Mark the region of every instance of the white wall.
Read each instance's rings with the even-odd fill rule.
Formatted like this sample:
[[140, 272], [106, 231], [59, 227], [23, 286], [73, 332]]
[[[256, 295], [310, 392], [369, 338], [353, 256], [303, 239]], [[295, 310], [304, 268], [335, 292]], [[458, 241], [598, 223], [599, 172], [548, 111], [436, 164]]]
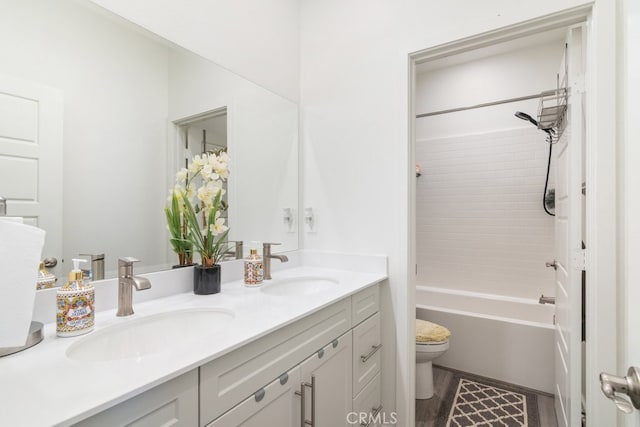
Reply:
[[[397, 340], [397, 350], [384, 352], [385, 366], [397, 365], [396, 397], [392, 391], [394, 376], [386, 375], [383, 382], [385, 408], [392, 408], [397, 400], [402, 425], [413, 425], [413, 402], [409, 400], [414, 359], [411, 348], [414, 313], [407, 312], [414, 294], [406, 285], [413, 280], [409, 276], [408, 203], [409, 183], [413, 172], [408, 142], [409, 80], [408, 53], [533, 18], [583, 3], [578, 0], [519, 2], [496, 0], [477, 2], [462, 1], [428, 2], [409, 0], [390, 2], [382, 0], [325, 1], [301, 0], [301, 91], [304, 206], [313, 206], [319, 217], [317, 233], [304, 235], [304, 247], [310, 249], [329, 249], [353, 252], [389, 253], [389, 284], [382, 296], [383, 311], [388, 315], [383, 321], [385, 338], [391, 342]], [[612, 25], [611, 9], [602, 6], [597, 36], [605, 43], [596, 42], [598, 54], [606, 57], [608, 43], [611, 39]], [[605, 124], [595, 132], [604, 137], [611, 125]], [[597, 68], [598, 77], [603, 77], [607, 71]], [[598, 0], [595, 8], [608, 3]], [[603, 91], [597, 95], [610, 100]], [[610, 274], [605, 268], [600, 274]]]
[[[542, 210], [542, 200], [548, 155], [546, 134], [514, 116], [515, 111], [524, 111], [535, 117], [539, 100], [530, 100], [416, 119], [416, 162], [422, 164], [423, 176], [416, 180], [417, 284], [460, 290], [534, 299], [541, 294], [554, 295], [554, 270], [545, 267], [545, 262], [554, 258], [554, 219]], [[537, 43], [484, 58], [464, 61], [465, 54], [459, 63], [423, 72], [416, 76], [416, 111], [422, 113], [478, 104], [539, 93], [556, 87], [556, 76], [564, 51], [564, 37], [551, 42]], [[549, 188], [554, 188], [554, 171], [552, 167]]]
[[155, 33], [213, 61], [230, 70], [291, 100], [297, 101], [299, 90], [299, 5], [297, 0], [241, 1], [207, 0], [90, 0]]
[[[163, 211], [166, 195], [165, 126], [167, 114], [167, 48], [133, 32], [123, 31], [121, 27], [72, 2], [51, 2], [44, 0], [26, 0], [18, 2], [2, 0], [0, 6], [5, 13], [0, 14], [0, 73], [18, 77], [62, 90], [64, 98], [64, 146], [63, 185], [59, 197], [63, 197], [63, 247], [65, 264], [61, 269], [65, 278], [72, 258], [80, 252], [104, 252], [107, 257], [106, 271], [115, 269], [117, 256], [134, 256], [146, 262], [165, 263], [167, 247]], [[125, 236], [130, 237], [124, 249], [120, 244]]]

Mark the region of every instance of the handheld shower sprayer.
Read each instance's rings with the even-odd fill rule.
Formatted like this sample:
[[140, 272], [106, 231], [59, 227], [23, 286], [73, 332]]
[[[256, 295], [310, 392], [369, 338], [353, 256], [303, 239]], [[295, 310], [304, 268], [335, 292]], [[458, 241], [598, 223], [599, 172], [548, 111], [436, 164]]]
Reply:
[[[533, 118], [533, 117], [526, 113], [518, 111], [516, 111], [515, 116], [516, 117], [522, 120], [527, 121], [528, 121], [532, 124], [537, 127], [539, 127], [539, 125], [538, 121]], [[541, 130], [547, 133], [548, 137], [547, 143], [548, 141], [551, 145], [553, 142], [553, 138], [555, 134], [555, 133], [554, 129], [550, 128], [541, 128]]]
[[[545, 184], [543, 194], [543, 208], [546, 213], [551, 216], [555, 216], [555, 214], [551, 212], [547, 209], [547, 192], [549, 177], [550, 167], [552, 156], [553, 139], [555, 134], [555, 130], [551, 128], [545, 129], [540, 129], [548, 134], [547, 141], [549, 144], [549, 151], [547, 168]], [[535, 126], [539, 128], [539, 122], [528, 114], [518, 111], [515, 113], [515, 117], [529, 122]]]
[[527, 114], [519, 111], [518, 110], [515, 114], [516, 117], [523, 120], [528, 121], [537, 127], [538, 125], [538, 123], [534, 118]]

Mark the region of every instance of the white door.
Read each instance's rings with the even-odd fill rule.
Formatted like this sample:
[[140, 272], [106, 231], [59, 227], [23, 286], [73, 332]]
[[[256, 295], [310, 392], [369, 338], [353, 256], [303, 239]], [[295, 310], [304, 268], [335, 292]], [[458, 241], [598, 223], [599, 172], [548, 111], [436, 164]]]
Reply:
[[305, 391], [305, 419], [312, 422], [314, 427], [330, 427], [349, 426], [354, 425], [348, 422], [348, 415], [352, 410], [352, 332], [350, 331], [311, 356], [301, 363], [302, 381], [308, 384], [313, 384], [313, 387], [307, 387]]
[[[61, 261], [62, 256], [62, 167], [63, 101], [62, 93], [58, 90], [15, 78], [0, 76], [0, 196], [7, 199], [7, 216], [23, 217], [25, 223], [37, 226], [45, 230], [47, 234], [43, 251], [43, 257], [54, 257]], [[60, 263], [53, 273], [60, 276]]]
[[206, 427], [228, 427], [232, 426], [253, 427], [269, 426], [288, 427], [300, 426], [300, 397], [296, 395], [301, 383], [300, 366], [296, 367], [277, 379], [232, 409], [212, 422]]
[[555, 380], [556, 384], [555, 403], [559, 427], [577, 426], [581, 424], [581, 312], [582, 291], [581, 286], [584, 257], [582, 247], [582, 152], [584, 133], [583, 108], [584, 86], [582, 40], [583, 30], [582, 26], [569, 28], [567, 38], [566, 66], [561, 67], [560, 76], [566, 75], [568, 80], [569, 93], [566, 117], [566, 128], [553, 148], [555, 155], [556, 187], [555, 227], [556, 245], [556, 297]]
[[[640, 74], [640, 52], [636, 43], [640, 38], [640, 2], [630, 0], [626, 2], [626, 13], [624, 25], [625, 37], [624, 93], [624, 132], [623, 136], [624, 152], [622, 169], [624, 173], [623, 196], [623, 224], [624, 230], [621, 236], [623, 240], [622, 263], [624, 270], [620, 284], [623, 304], [619, 311], [623, 316], [623, 324], [619, 351], [622, 356], [617, 375], [626, 375], [629, 366], [640, 367], [640, 270], [638, 266], [640, 262], [640, 193], [638, 189], [640, 178], [640, 85], [638, 78]], [[633, 414], [620, 416], [625, 427], [640, 427], [640, 411], [635, 410]]]

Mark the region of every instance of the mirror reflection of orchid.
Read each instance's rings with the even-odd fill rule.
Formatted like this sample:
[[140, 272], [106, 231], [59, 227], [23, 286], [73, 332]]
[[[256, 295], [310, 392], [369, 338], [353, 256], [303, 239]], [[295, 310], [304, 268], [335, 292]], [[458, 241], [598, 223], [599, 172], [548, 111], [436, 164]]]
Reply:
[[221, 151], [217, 153], [206, 153], [195, 156], [188, 168], [183, 168], [176, 173], [176, 186], [170, 190], [170, 203], [165, 209], [168, 226], [171, 236], [170, 241], [174, 250], [178, 255], [181, 265], [191, 264], [193, 260], [193, 252], [199, 252], [201, 260], [202, 267], [210, 267], [216, 264], [228, 250], [226, 240], [229, 230], [222, 215], [227, 207], [222, 198], [225, 192], [223, 186], [229, 175], [229, 168], [230, 158], [226, 152]]
[[422, 167], [420, 163], [416, 163], [416, 169], [415, 167], [416, 177], [420, 177], [422, 174]]

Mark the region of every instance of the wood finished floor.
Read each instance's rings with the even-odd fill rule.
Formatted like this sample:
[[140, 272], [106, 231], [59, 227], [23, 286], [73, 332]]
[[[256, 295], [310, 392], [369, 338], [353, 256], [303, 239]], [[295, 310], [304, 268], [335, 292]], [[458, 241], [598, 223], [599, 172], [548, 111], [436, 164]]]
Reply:
[[[434, 395], [431, 399], [421, 400], [416, 400], [416, 412], [415, 416], [416, 422], [416, 427], [445, 427], [442, 423], [438, 424], [436, 420], [443, 397], [452, 379], [452, 371], [433, 366], [434, 384]], [[546, 394], [537, 393], [540, 427], [557, 427], [554, 408], [554, 397]]]

